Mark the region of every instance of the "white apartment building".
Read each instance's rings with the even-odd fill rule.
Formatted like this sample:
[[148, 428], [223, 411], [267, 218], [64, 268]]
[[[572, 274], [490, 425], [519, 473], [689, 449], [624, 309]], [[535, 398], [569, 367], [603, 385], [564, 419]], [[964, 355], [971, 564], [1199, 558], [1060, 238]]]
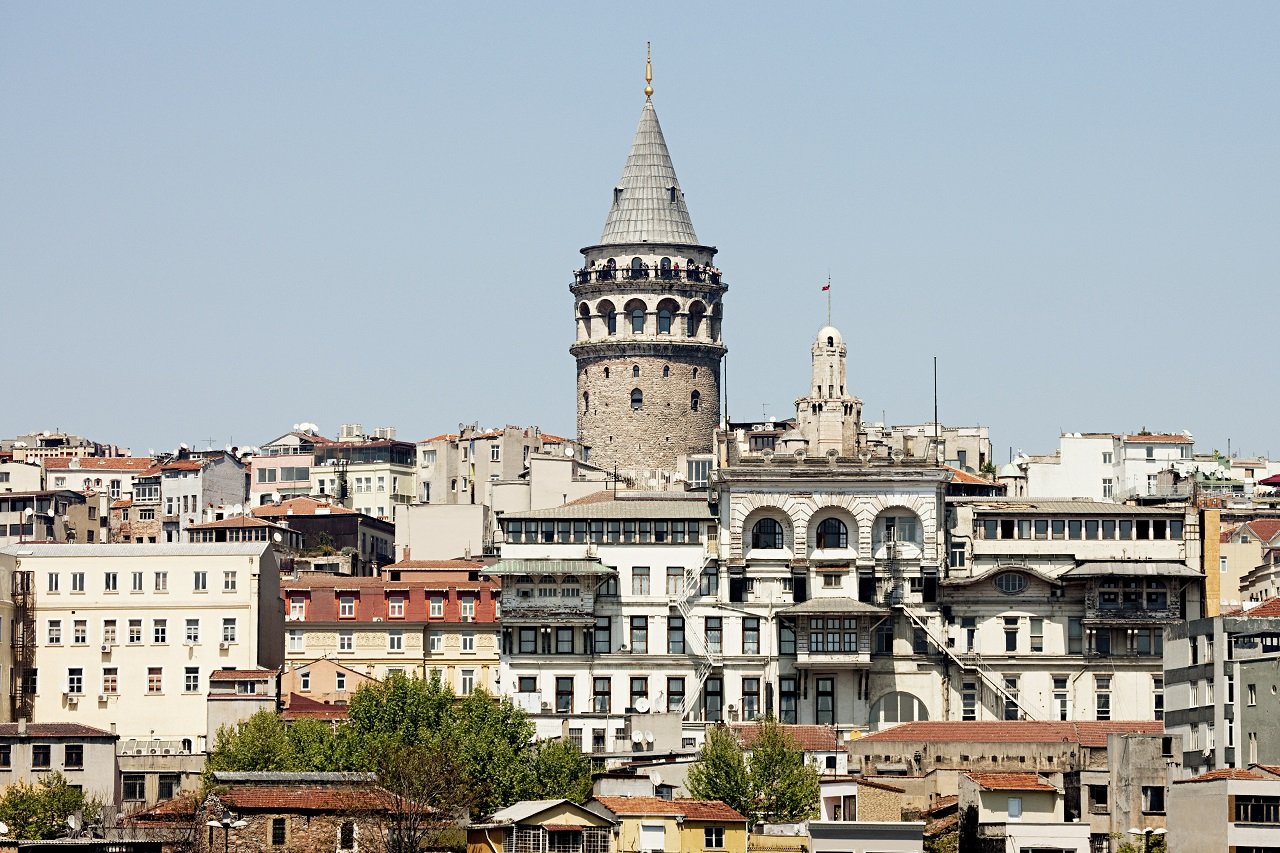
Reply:
[[92, 492], [105, 495], [113, 500], [131, 497], [134, 491], [133, 479], [155, 465], [155, 460], [148, 457], [86, 457], [66, 456], [44, 458], [42, 462], [49, 488]]
[[1181, 506], [1131, 506], [1091, 500], [1021, 500], [990, 498], [948, 498], [949, 563], [936, 606], [927, 614], [915, 614], [918, 646], [937, 661], [939, 706], [934, 718], [958, 720], [1020, 719], [1043, 720], [1147, 720], [1163, 718], [1165, 689], [1162, 657], [1168, 629], [1204, 614], [1198, 513]]
[[251, 460], [250, 503], [255, 506], [270, 504], [289, 498], [311, 494], [310, 470], [315, 461], [314, 448], [334, 442], [312, 430], [308, 424], [276, 438], [262, 446]]
[[[246, 465], [233, 454], [223, 451], [192, 453], [182, 450], [178, 457], [160, 465], [160, 499], [162, 507], [163, 542], [178, 543], [184, 540], [189, 526], [242, 511], [248, 495], [248, 470]], [[140, 475], [139, 489], [148, 478]]]
[[1026, 496], [1034, 498], [1077, 497], [1118, 502], [1137, 497], [1177, 497], [1158, 482], [1158, 475], [1163, 471], [1173, 470], [1184, 476], [1194, 465], [1192, 436], [1188, 434], [1160, 434], [1143, 432], [1138, 434], [1076, 433], [1061, 434], [1059, 449], [1052, 455], [1026, 456], [1021, 454], [1013, 463], [1026, 477]]
[[493, 505], [492, 485], [501, 481], [516, 481], [529, 466], [531, 455], [552, 453], [563, 454], [567, 447], [569, 457], [576, 458], [579, 452], [576, 442], [541, 432], [538, 427], [507, 426], [499, 429], [482, 429], [475, 425], [464, 426], [460, 433], [438, 435], [418, 442], [418, 501], [424, 504], [474, 504]]
[[310, 471], [310, 493], [314, 496], [333, 497], [342, 505], [375, 518], [393, 520], [396, 506], [416, 502], [417, 478], [415, 463], [416, 449], [414, 444], [387, 438], [365, 439], [361, 438], [318, 445], [314, 448], [315, 464]]
[[77, 723], [116, 732], [124, 740], [155, 741], [175, 755], [205, 751], [206, 703], [209, 675], [216, 670], [280, 667], [283, 657], [283, 608], [279, 595], [279, 570], [273, 550], [265, 543], [98, 545], [13, 545], [0, 549], [0, 574], [4, 588], [27, 590], [22, 602], [15, 602], [12, 620], [27, 627], [22, 635], [35, 639], [26, 650], [27, 660], [17, 660], [15, 705], [29, 707], [32, 721]]

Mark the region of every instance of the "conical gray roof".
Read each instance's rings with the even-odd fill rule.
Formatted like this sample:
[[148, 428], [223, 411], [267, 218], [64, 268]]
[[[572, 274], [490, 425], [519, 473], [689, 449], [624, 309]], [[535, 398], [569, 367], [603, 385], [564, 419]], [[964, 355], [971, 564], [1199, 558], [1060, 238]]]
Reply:
[[653, 105], [646, 101], [620, 181], [614, 192], [614, 199], [603, 230], [600, 244], [650, 243], [699, 244], [697, 239]]

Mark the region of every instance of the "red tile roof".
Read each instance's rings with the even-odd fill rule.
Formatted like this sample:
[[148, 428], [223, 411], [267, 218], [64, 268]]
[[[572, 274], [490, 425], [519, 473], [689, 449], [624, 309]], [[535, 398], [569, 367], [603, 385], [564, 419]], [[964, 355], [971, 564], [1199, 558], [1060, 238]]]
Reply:
[[1188, 779], [1174, 780], [1174, 784], [1180, 784], [1226, 780], [1245, 780], [1264, 781], [1268, 778], [1262, 774], [1247, 770], [1232, 768], [1223, 768], [1210, 771]]
[[434, 570], [447, 569], [480, 570], [485, 568], [485, 564], [477, 561], [456, 559], [447, 559], [445, 560], [403, 560], [383, 567], [384, 572], [389, 569], [400, 570]]
[[[154, 459], [139, 457], [48, 457], [42, 460], [45, 470], [73, 470], [77, 469], [91, 471], [141, 471], [150, 468], [154, 463]], [[74, 458], [77, 464], [73, 467], [71, 463]]]
[[459, 436], [456, 434], [440, 434], [420, 441], [417, 443], [432, 443], [442, 441], [452, 441], [457, 440]]
[[1056, 791], [1056, 787], [1047, 783], [1034, 773], [971, 772], [966, 775], [984, 789], [998, 791]]
[[947, 465], [940, 466], [952, 474], [952, 482], [968, 485], [979, 485], [995, 487], [997, 484], [992, 481], [972, 474], [957, 468]]
[[858, 785], [898, 793], [905, 793], [905, 789], [863, 776], [854, 778]]
[[254, 670], [224, 669], [211, 672], [210, 681], [241, 680], [266, 680], [273, 679], [277, 674], [277, 670]]
[[396, 807], [395, 798], [384, 789], [374, 786], [306, 784], [280, 784], [276, 785], [234, 785], [216, 796], [219, 801], [234, 809], [248, 811], [303, 812], [337, 812], [341, 813], [389, 811]]
[[1165, 443], [1190, 444], [1194, 443], [1193, 439], [1184, 435], [1170, 434], [1138, 434], [1134, 435], [1124, 435], [1124, 441], [1136, 443]]
[[[26, 736], [39, 738], [44, 737], [106, 737], [114, 739], [119, 737], [112, 732], [76, 723], [27, 723], [26, 728]], [[0, 723], [0, 737], [15, 737], [19, 735], [17, 723]]]
[[1070, 742], [1089, 747], [1104, 747], [1109, 733], [1131, 733], [1150, 734], [1163, 733], [1163, 722], [1151, 720], [1134, 721], [1086, 721], [1068, 722], [1046, 721], [974, 721], [970, 722], [928, 721], [909, 722], [859, 738], [851, 743], [895, 741], [927, 741], [989, 743], [1048, 742]]
[[322, 702], [291, 692], [288, 697], [286, 706], [280, 715], [282, 720], [289, 721], [300, 719], [313, 719], [329, 721], [347, 720], [349, 709], [347, 705], [338, 705]]
[[132, 499], [121, 499], [112, 502], [111, 507], [113, 509], [119, 509], [131, 507], [133, 503]]
[[681, 816], [691, 820], [746, 822], [746, 818], [731, 807], [719, 800], [665, 799], [653, 796], [623, 796], [619, 797], [595, 797], [596, 801], [615, 814], [636, 816], [659, 815]]
[[1244, 526], [1250, 529], [1255, 537], [1268, 543], [1280, 533], [1280, 519], [1274, 518], [1263, 518], [1261, 519], [1255, 519], [1245, 523]]
[[502, 585], [497, 579], [470, 581], [464, 571], [441, 570], [428, 573], [430, 578], [416, 577], [396, 582], [383, 577], [359, 577], [333, 574], [328, 572], [301, 572], [296, 580], [287, 578], [281, 580], [281, 591], [298, 591], [327, 589], [346, 590], [368, 590], [381, 592], [389, 589], [396, 590], [427, 585], [444, 584], [462, 590], [492, 589], [496, 594]]
[[[792, 739], [800, 750], [810, 752], [839, 752], [842, 748], [834, 728], [826, 725], [788, 724], [780, 726]], [[750, 749], [753, 744], [760, 729], [757, 725], [740, 723], [731, 725], [731, 730], [743, 748]]]
[[543, 432], [541, 436], [543, 443], [555, 443], [562, 444], [568, 442], [570, 439]]
[[1232, 614], [1247, 618], [1268, 617], [1274, 618], [1280, 616], [1280, 597], [1274, 597], [1265, 600], [1261, 603], [1254, 607], [1246, 609], [1242, 609]]
[[262, 518], [276, 518], [294, 515], [336, 514], [350, 514], [356, 511], [340, 505], [332, 504], [309, 497], [294, 497], [276, 504], [271, 504], [255, 507], [251, 510], [254, 516]]
[[162, 464], [160, 467], [162, 471], [177, 470], [196, 471], [200, 470], [208, 464], [208, 460], [198, 459], [178, 459]]

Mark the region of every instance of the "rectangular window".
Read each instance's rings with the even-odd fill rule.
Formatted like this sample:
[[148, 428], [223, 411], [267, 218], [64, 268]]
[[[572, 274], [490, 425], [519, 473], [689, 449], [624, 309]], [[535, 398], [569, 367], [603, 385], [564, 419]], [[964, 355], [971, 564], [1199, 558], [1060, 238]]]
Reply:
[[154, 591], [161, 592], [167, 591], [167, 571], [158, 571], [154, 573]]
[[388, 641], [388, 651], [393, 652], [401, 652], [404, 650], [403, 639], [403, 632], [398, 629], [393, 631], [388, 631], [387, 637]]
[[223, 592], [233, 592], [237, 590], [237, 571], [224, 571], [224, 579]]
[[343, 652], [348, 652], [353, 651], [353, 632], [348, 630], [338, 632], [338, 651]]
[[1009, 797], [1007, 801], [1007, 812], [1009, 821], [1019, 821], [1022, 816], [1022, 797]]
[[784, 676], [779, 679], [779, 721], [783, 723], [795, 724], [798, 720], [798, 702], [799, 698], [797, 677], [791, 676]]
[[143, 628], [141, 619], [130, 619], [128, 623], [128, 644], [142, 644], [142, 634]]
[[85, 591], [85, 572], [71, 572], [71, 591], [82, 593]]
[[742, 654], [760, 654], [760, 622], [759, 618], [744, 618], [742, 621]]
[[1111, 676], [1095, 676], [1095, 697], [1096, 719], [1102, 721], [1111, 720]]
[[760, 714], [760, 679], [756, 677], [744, 677], [742, 681], [742, 720], [747, 721], [755, 720]]
[[115, 645], [117, 641], [117, 624], [115, 619], [109, 619], [103, 621], [103, 643], [107, 645]]
[[430, 598], [429, 613], [430, 618], [442, 618], [444, 614], [444, 601], [442, 596], [433, 596]]
[[64, 767], [71, 769], [82, 769], [84, 765], [84, 748], [83, 744], [67, 744], [64, 748]]
[[647, 638], [647, 628], [648, 624], [647, 617], [643, 616], [632, 616], [630, 619], [630, 645], [632, 653], [637, 654], [647, 654], [648, 647]]
[[1003, 687], [1005, 696], [1004, 705], [1004, 720], [1017, 720], [1020, 718], [1018, 700], [1019, 685], [1017, 676], [1007, 676], [1003, 678]]
[[194, 578], [193, 591], [198, 592], [206, 592], [208, 588], [207, 571], [196, 571], [194, 574]]
[[1069, 680], [1067, 676], [1053, 676], [1053, 701], [1056, 718], [1061, 721], [1069, 720], [1069, 697], [1068, 686]]
[[288, 652], [295, 653], [303, 652], [305, 648], [303, 631], [299, 629], [290, 629], [287, 633], [287, 641]]
[[556, 654], [574, 654], [574, 629], [570, 627], [556, 627]]
[[638, 596], [645, 596], [649, 595], [650, 589], [650, 572], [649, 567], [636, 566], [632, 568], [632, 594]]
[[388, 597], [388, 618], [399, 619], [404, 618], [405, 612], [405, 601], [403, 596], [396, 595]]
[[158, 694], [163, 692], [163, 671], [162, 667], [148, 667], [147, 674], [147, 692], [150, 694]]
[[1043, 618], [1030, 618], [1030, 650], [1034, 653], [1042, 653], [1044, 650], [1044, 622]]
[[1017, 653], [1018, 636], [1020, 621], [1020, 617], [1004, 617], [1005, 653]]
[[594, 677], [593, 682], [592, 710], [596, 713], [608, 713], [610, 709], [611, 689], [611, 679], [608, 677]]
[[464, 696], [470, 695], [475, 689], [475, 669], [462, 669], [460, 673], [460, 693]]
[[533, 654], [537, 652], [537, 629], [530, 627], [521, 627], [519, 630], [519, 652], [523, 654]]
[[32, 767], [39, 769], [48, 769], [51, 765], [51, 746], [47, 744], [35, 744], [31, 746], [32, 754]]
[[104, 575], [104, 591], [109, 592], [118, 592], [118, 574], [115, 572], [106, 572]]
[[49, 645], [59, 645], [62, 641], [62, 624], [60, 619], [48, 620], [47, 635], [47, 641]]
[[233, 643], [237, 641], [237, 621], [235, 617], [226, 617], [222, 619], [222, 642], [227, 643]]
[[84, 693], [83, 676], [83, 668], [68, 668], [67, 693], [75, 695], [81, 695]]
[[1083, 627], [1081, 618], [1068, 618], [1068, 654], [1078, 655], [1083, 653]]
[[667, 653], [672, 654], [685, 654], [685, 639], [684, 618], [679, 616], [669, 616], [668, 621]]
[[465, 622], [471, 622], [475, 620], [476, 601], [474, 597], [470, 596], [462, 596], [459, 601], [460, 609], [460, 621]]
[[52, 593], [56, 593], [59, 591], [60, 581], [60, 576], [56, 573], [49, 573], [47, 577], [48, 581], [48, 592]]
[[84, 645], [88, 643], [87, 620], [75, 620], [73, 623], [73, 628], [72, 643], [79, 645]]
[[428, 647], [430, 652], [435, 653], [441, 652], [443, 648], [443, 635], [439, 632], [430, 632], [428, 638]]
[[722, 651], [722, 617], [705, 617], [705, 630], [707, 650], [708, 654], [720, 654]]
[[972, 681], [967, 681], [962, 683], [961, 704], [963, 721], [973, 721], [977, 719], [977, 710], [978, 698], [977, 683]]
[[835, 725], [835, 700], [834, 679], [830, 677], [817, 677], [816, 682], [816, 716], [815, 721], [820, 725]]
[[555, 680], [555, 708], [558, 713], [571, 713], [573, 705], [573, 677], [558, 676]]
[[271, 845], [276, 846], [283, 846], [286, 842], [287, 837], [286, 832], [286, 819], [282, 817], [276, 817], [271, 819]]
[[200, 684], [199, 667], [191, 667], [189, 666], [184, 668], [184, 691], [190, 693], [198, 692], [200, 689]]
[[467, 631], [461, 634], [461, 651], [464, 653], [475, 653], [475, 632]]
[[709, 722], [721, 722], [723, 718], [723, 678], [713, 676], [706, 679], [703, 696], [704, 704], [704, 719]]
[[355, 596], [345, 595], [339, 597], [339, 618], [345, 618], [349, 619], [355, 617]]
[[670, 712], [683, 712], [685, 701], [685, 679], [682, 677], [669, 677], [667, 680], [667, 710]]
[[1114, 497], [1114, 480], [1111, 478], [1103, 478], [1101, 482], [1102, 497], [1105, 499], [1110, 499]]
[[634, 676], [630, 678], [630, 686], [628, 707], [634, 709], [638, 700], [643, 699], [647, 699], [648, 693], [648, 678], [645, 676]]
[[1280, 824], [1280, 797], [1272, 796], [1255, 796], [1235, 795], [1235, 822], [1240, 823], [1267, 824]]
[[153, 619], [153, 643], [158, 644], [167, 644], [167, 619]]
[[671, 596], [677, 595], [682, 591], [684, 571], [681, 567], [668, 566], [666, 569], [666, 595]]
[[704, 828], [704, 849], [724, 849], [725, 843], [725, 838], [724, 827], [718, 826], [710, 826]]
[[1165, 814], [1165, 790], [1164, 786], [1142, 786], [1142, 809], [1145, 814]]
[[593, 635], [593, 649], [596, 654], [604, 654], [612, 651], [611, 617], [606, 616], [602, 617], [596, 617]]

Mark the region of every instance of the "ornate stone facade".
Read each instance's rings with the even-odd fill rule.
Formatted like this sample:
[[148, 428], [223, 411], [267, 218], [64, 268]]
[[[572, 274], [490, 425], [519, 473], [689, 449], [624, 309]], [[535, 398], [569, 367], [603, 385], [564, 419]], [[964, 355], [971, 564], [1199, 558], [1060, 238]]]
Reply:
[[710, 453], [719, 417], [721, 394], [720, 363], [726, 351], [721, 339], [722, 297], [727, 289], [712, 262], [717, 249], [698, 243], [651, 101], [646, 102], [621, 181], [616, 188], [600, 244], [583, 249], [584, 263], [571, 287], [577, 326], [576, 341], [569, 349], [577, 361], [578, 440], [591, 448], [591, 462], [645, 480], [659, 472], [676, 472], [681, 456]]

